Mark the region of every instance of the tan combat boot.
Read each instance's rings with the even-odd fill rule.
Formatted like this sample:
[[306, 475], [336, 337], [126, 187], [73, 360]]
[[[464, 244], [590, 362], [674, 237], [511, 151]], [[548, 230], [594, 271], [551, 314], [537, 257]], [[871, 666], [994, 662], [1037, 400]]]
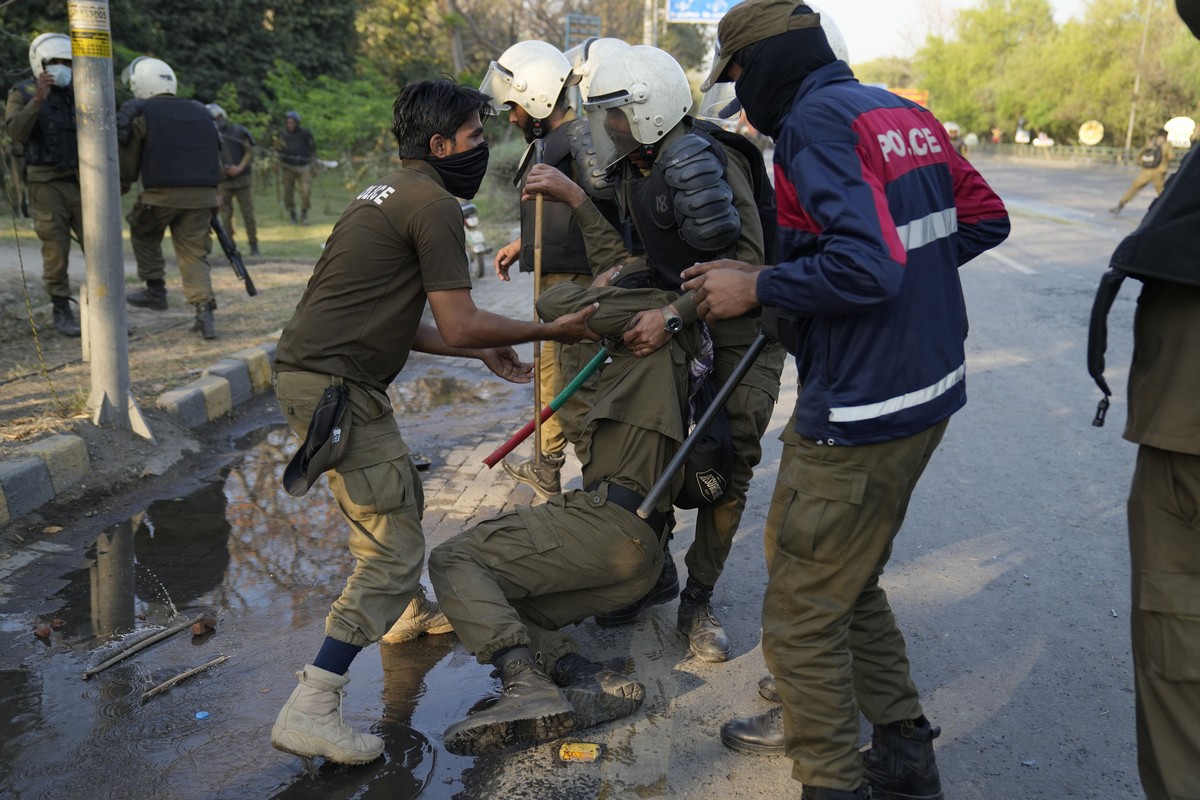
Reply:
[[365, 764], [378, 758], [383, 753], [384, 743], [380, 737], [355, 732], [344, 723], [342, 716], [342, 701], [349, 678], [321, 669], [309, 664], [296, 674], [299, 684], [281, 710], [272, 729], [272, 745], [277, 749], [307, 758], [320, 756], [329, 761], [345, 764]]
[[453, 632], [453, 626], [435, 601], [427, 599], [425, 588], [422, 586], [410, 602], [404, 613], [381, 639], [384, 644], [399, 644], [412, 641], [423, 635], [438, 635]]
[[548, 500], [551, 496], [561, 493], [560, 470], [565, 461], [565, 455], [561, 453], [556, 455], [543, 454], [540, 467], [535, 466], [533, 459], [514, 463], [505, 460], [501, 462], [504, 469], [509, 475], [518, 481], [529, 485], [542, 500]]

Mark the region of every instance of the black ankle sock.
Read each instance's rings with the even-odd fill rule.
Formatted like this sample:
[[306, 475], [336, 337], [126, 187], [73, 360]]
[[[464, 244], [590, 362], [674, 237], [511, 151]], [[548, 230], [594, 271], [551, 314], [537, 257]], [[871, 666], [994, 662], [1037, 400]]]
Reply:
[[345, 675], [354, 659], [363, 648], [328, 637], [326, 637], [317, 655], [313, 661], [313, 665], [319, 668], [338, 675]]

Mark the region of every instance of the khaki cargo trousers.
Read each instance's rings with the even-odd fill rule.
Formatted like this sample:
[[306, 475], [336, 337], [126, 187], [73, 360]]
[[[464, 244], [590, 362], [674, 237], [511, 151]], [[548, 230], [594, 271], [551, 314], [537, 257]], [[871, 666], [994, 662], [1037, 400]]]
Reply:
[[72, 232], [79, 241], [83, 241], [83, 220], [80, 185], [77, 181], [64, 179], [48, 181], [31, 181], [28, 185], [35, 232], [42, 243], [43, 281], [47, 294], [52, 297], [67, 297], [71, 295], [68, 276], [68, 263]]
[[207, 259], [212, 250], [211, 219], [216, 208], [182, 209], [145, 205], [138, 202], [129, 215], [131, 246], [135, 256], [139, 278], [144, 281], [165, 279], [165, 259], [163, 254], [162, 243], [165, 232], [169, 228], [181, 278], [185, 299], [188, 304], [205, 303], [214, 299], [211, 278], [211, 267]]
[[[325, 635], [359, 647], [379, 640], [402, 615], [418, 588], [425, 551], [425, 542], [421, 522], [424, 500], [420, 479], [400, 433], [388, 395], [347, 381], [353, 420], [344, 460], [334, 469], [326, 473], [333, 496], [349, 526], [348, 555], [357, 563], [326, 619]], [[304, 439], [315, 407], [326, 388], [342, 379], [317, 373], [285, 371], [275, 375], [277, 402], [292, 431]], [[339, 535], [337, 531], [327, 531], [328, 536]]]
[[1143, 445], [1139, 447], [1128, 506], [1128, 518], [1131, 562], [1131, 621], [1134, 664], [1138, 767], [1147, 800], [1197, 800], [1200, 796], [1200, 455], [1176, 453]]
[[643, 596], [653, 586], [661, 570], [663, 557], [659, 533], [633, 513], [608, 500], [608, 483], [602, 483], [594, 491], [574, 490], [534, 507], [524, 506], [482, 523], [435, 547], [430, 555], [429, 572], [438, 600], [465, 647], [482, 663], [490, 663], [496, 651], [523, 644], [542, 654], [547, 672], [566, 653], [579, 651], [576, 643], [559, 629], [598, 613], [615, 610]]
[[[571, 346], [549, 341], [541, 342], [540, 386], [542, 406], [548, 405], [554, 397], [567, 386], [599, 351], [600, 346], [597, 342], [582, 341]], [[566, 451], [567, 445], [577, 443], [582, 436], [585, 418], [593, 403], [599, 382], [598, 373], [593, 373], [555, 414], [541, 424], [542, 452], [548, 455], [556, 455]], [[592, 284], [593, 276], [578, 274], [547, 274], [542, 277], [542, 291], [561, 283], [573, 283], [587, 288]]]
[[803, 784], [841, 790], [856, 790], [864, 779], [858, 751], [859, 711], [874, 725], [918, 718], [922, 713], [917, 689], [911, 678], [905, 644], [879, 580], [905, 516], [912, 492], [944, 433], [948, 419], [910, 438], [862, 446], [825, 446], [796, 434], [792, 420], [781, 439], [785, 443], [765, 531], [768, 580], [762, 615], [764, 656], [783, 701], [786, 755], [793, 760], [793, 777]]

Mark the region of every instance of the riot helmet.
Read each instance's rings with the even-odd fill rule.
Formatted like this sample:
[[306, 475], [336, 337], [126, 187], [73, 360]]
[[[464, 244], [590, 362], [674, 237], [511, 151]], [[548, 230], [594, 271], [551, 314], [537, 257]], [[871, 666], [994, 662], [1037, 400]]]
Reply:
[[588, 97], [584, 105], [592, 130], [594, 142], [603, 164], [609, 165], [640, 148], [652, 158], [654, 147], [686, 115], [692, 104], [691, 88], [683, 69], [671, 55], [656, 47], [638, 45], [621, 49], [605, 58], [597, 67], [590, 81]]
[[540, 123], [548, 119], [554, 110], [565, 87], [575, 82], [570, 61], [555, 47], [543, 41], [529, 40], [516, 43], [510, 47], [496, 60], [491, 63], [479, 90], [492, 99], [488, 112], [499, 116], [509, 104], [523, 109], [533, 121], [532, 130], [526, 130], [526, 138], [536, 138], [545, 132]]
[[582, 110], [582, 102], [587, 99], [592, 76], [600, 63], [615, 52], [628, 49], [631, 45], [620, 39], [609, 37], [591, 37], [567, 51], [565, 55], [572, 64], [573, 71], [578, 79], [578, 97], [577, 110]]
[[127, 69], [125, 78], [135, 98], [146, 99], [157, 95], [168, 94], [174, 95], [177, 90], [177, 81], [174, 71], [166, 62], [156, 58], [143, 56], [133, 60]]
[[50, 72], [57, 86], [65, 88], [71, 84], [71, 66], [61, 64], [48, 64], [47, 62], [63, 60], [71, 63], [72, 59], [71, 41], [67, 35], [59, 33], [43, 33], [32, 41], [29, 51], [29, 60], [33, 76], [36, 80], [44, 72]]

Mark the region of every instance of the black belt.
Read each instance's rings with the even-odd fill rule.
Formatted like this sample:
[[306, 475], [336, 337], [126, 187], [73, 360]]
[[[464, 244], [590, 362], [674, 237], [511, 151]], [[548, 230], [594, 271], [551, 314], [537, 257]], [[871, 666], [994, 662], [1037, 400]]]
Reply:
[[[636, 515], [638, 509], [645, 499], [642, 495], [621, 485], [609, 482], [595, 482], [584, 488], [587, 492], [596, 492], [603, 483], [607, 483], [607, 497], [608, 501]], [[665, 530], [669, 513], [656, 510], [643, 520], [657, 534], [662, 534]]]

